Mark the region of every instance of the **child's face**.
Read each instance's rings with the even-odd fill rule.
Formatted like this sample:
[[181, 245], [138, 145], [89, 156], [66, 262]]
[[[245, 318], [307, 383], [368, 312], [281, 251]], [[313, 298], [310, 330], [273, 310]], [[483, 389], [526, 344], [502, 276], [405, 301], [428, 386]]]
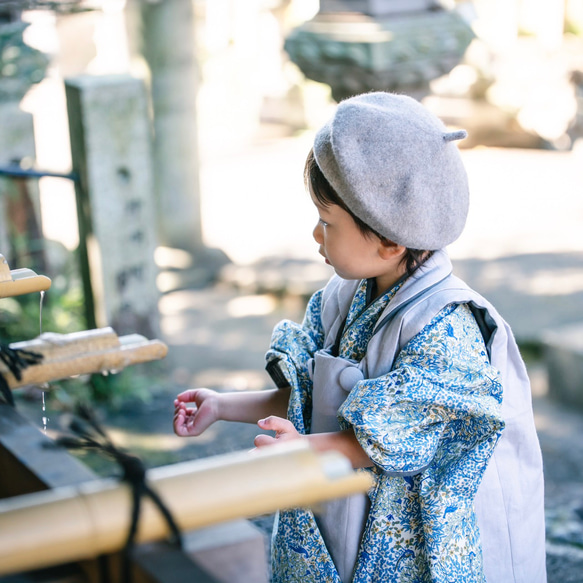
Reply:
[[318, 211], [319, 219], [313, 233], [314, 238], [319, 245], [319, 252], [334, 269], [337, 275], [344, 279], [357, 280], [374, 277], [379, 279], [380, 289], [387, 289], [392, 282], [397, 280], [401, 276], [400, 259], [393, 253], [388, 254], [388, 249], [378, 237], [372, 234], [368, 236], [362, 233], [350, 214], [339, 206], [334, 204], [323, 206], [312, 194], [312, 199]]

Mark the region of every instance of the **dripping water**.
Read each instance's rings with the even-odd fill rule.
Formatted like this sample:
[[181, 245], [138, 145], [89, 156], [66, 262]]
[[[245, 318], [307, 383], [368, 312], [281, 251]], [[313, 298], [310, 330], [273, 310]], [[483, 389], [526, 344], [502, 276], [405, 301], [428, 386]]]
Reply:
[[[49, 388], [49, 383], [44, 383], [40, 385], [42, 393], [42, 418], [43, 430], [46, 434], [49, 419], [46, 415], [46, 392]], [[43, 329], [42, 322], [42, 312], [44, 299], [45, 295], [45, 291], [43, 289], [40, 293], [39, 321], [39, 335], [42, 334]]]
[[42, 393], [42, 410], [43, 414], [42, 416], [43, 430], [46, 434], [48, 421], [50, 420], [48, 416], [46, 416], [46, 390], [50, 388], [48, 383], [44, 383], [41, 385]]
[[45, 290], [41, 290], [43, 291], [40, 291], [40, 297], [39, 318], [39, 335], [42, 334], [42, 313], [45, 294]]

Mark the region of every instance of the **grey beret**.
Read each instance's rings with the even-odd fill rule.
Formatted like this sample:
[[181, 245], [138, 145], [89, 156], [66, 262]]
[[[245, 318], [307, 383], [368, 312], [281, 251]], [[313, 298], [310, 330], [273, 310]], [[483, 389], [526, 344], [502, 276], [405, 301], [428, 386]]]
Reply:
[[443, 123], [416, 100], [407, 96], [380, 92], [357, 95], [340, 102], [331, 120], [317, 133], [314, 144], [314, 156], [321, 171], [348, 208], [360, 219], [384, 237], [408, 248], [430, 250], [443, 248], [457, 239], [464, 228], [469, 204], [468, 180], [458, 149], [454, 141], [466, 137], [466, 131], [449, 132]]

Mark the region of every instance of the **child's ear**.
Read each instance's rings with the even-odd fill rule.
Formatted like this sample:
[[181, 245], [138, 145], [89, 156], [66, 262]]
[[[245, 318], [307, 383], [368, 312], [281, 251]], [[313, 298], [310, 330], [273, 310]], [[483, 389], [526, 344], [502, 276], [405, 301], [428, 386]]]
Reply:
[[404, 254], [406, 250], [406, 247], [398, 244], [390, 240], [385, 238], [381, 238], [379, 248], [379, 254], [381, 258], [386, 260], [393, 259]]

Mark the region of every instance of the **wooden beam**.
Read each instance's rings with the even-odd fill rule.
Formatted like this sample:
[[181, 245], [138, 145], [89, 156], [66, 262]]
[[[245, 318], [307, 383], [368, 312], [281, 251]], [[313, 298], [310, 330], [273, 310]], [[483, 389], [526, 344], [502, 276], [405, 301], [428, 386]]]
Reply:
[[148, 340], [137, 333], [119, 337], [111, 327], [99, 328], [66, 334], [45, 333], [34, 339], [10, 344], [10, 348], [17, 350], [27, 350], [43, 355], [42, 360], [37, 364], [31, 364], [21, 372], [21, 379], [16, 379], [7, 366], [0, 362], [0, 371], [11, 389], [32, 384], [41, 384], [81, 374], [104, 373], [121, 370], [127, 366], [162, 359], [166, 356], [168, 349], [165, 343], [158, 340]]
[[[251, 452], [239, 452], [152, 469], [147, 472], [147, 480], [167, 506], [182, 531], [200, 528], [230, 520], [266, 514], [281, 508], [304, 506], [368, 490], [373, 482], [367, 473], [353, 471], [347, 458], [336, 452], [316, 453], [300, 440]], [[113, 478], [0, 501], [0, 574], [90, 558], [119, 550], [125, 543], [130, 521], [131, 493], [130, 486]], [[142, 505], [137, 541], [141, 543], [165, 539], [168, 535], [168, 527], [157, 508], [147, 498]]]
[[0, 254], [0, 298], [13, 297], [35, 292], [47, 291], [51, 285], [51, 281], [48, 277], [41, 275], [37, 275], [32, 269], [24, 268], [11, 270], [4, 256]]

